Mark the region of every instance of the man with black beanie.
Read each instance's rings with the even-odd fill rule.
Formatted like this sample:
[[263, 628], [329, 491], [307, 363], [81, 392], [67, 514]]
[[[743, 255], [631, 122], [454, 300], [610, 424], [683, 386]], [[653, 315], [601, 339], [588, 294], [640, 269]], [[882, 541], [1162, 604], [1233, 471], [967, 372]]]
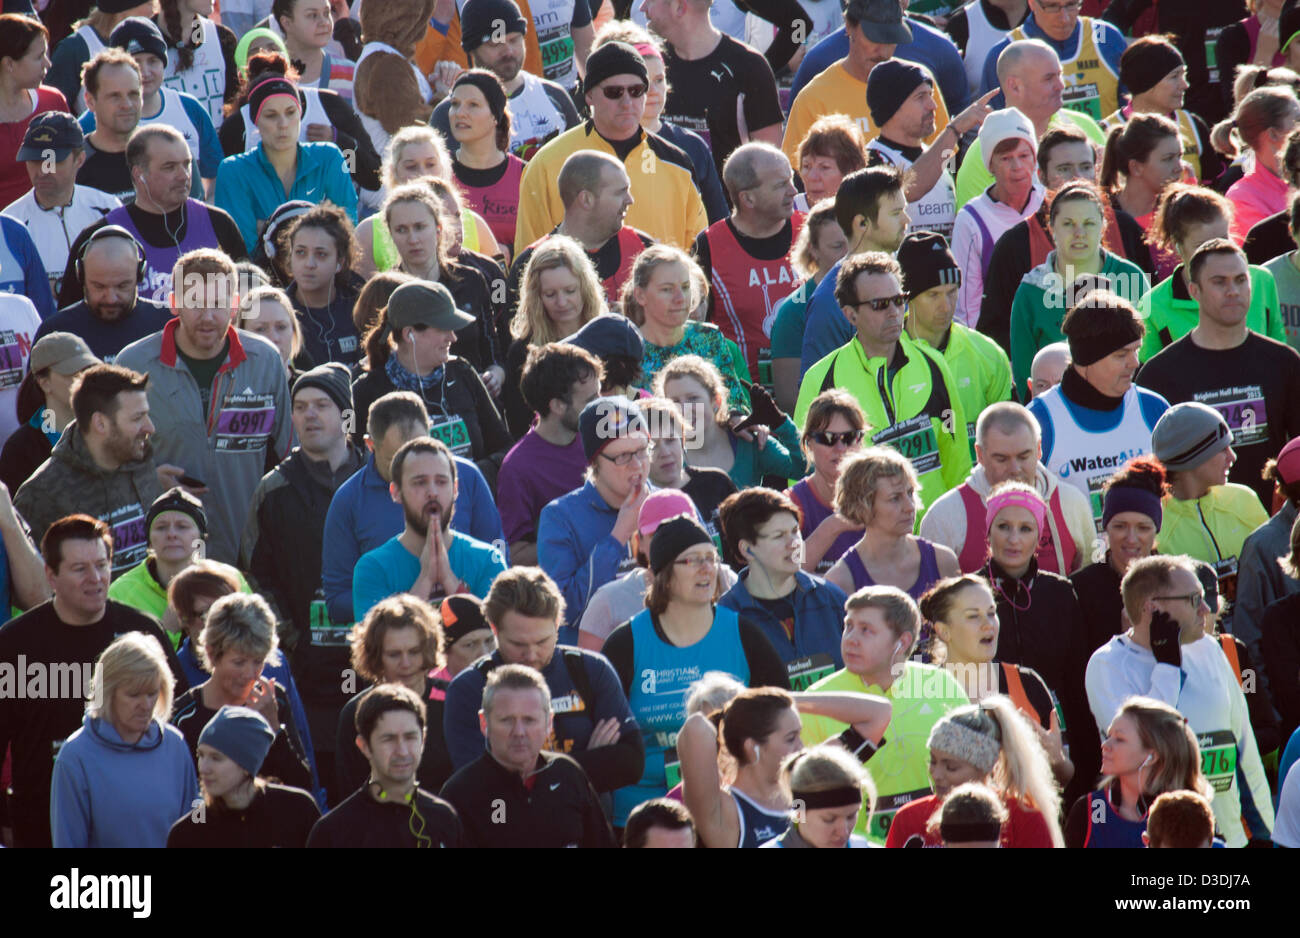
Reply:
[[954, 320], [961, 273], [944, 237], [936, 232], [916, 231], [906, 237], [895, 255], [902, 270], [903, 290], [909, 300], [905, 328], [912, 338], [925, 343], [941, 353], [955, 379], [967, 421], [967, 432], [974, 457], [975, 420], [990, 404], [1011, 399], [1011, 371], [1008, 356], [992, 339]]
[[1039, 460], [1063, 482], [1079, 489], [1091, 501], [1094, 521], [1100, 534], [1102, 510], [1101, 488], [1111, 475], [1131, 458], [1151, 452], [1151, 435], [1157, 422], [1169, 405], [1161, 395], [1133, 384], [1138, 365], [1137, 353], [1144, 333], [1143, 321], [1131, 304], [1107, 290], [1095, 290], [1084, 295], [1066, 315], [1061, 326], [1069, 344], [1071, 361], [1060, 384], [1034, 399], [1028, 406], [1042, 428], [1042, 455]]
[[[578, 124], [580, 119], [570, 94], [560, 84], [524, 70], [525, 46], [528, 24], [514, 0], [468, 0], [460, 10], [461, 45], [472, 66], [486, 69], [497, 75], [508, 96], [511, 115], [510, 151], [526, 162], [549, 140]], [[448, 141], [452, 140], [449, 116], [451, 102], [447, 97], [434, 110], [429, 123]], [[500, 23], [503, 34], [496, 28]]]
[[697, 234], [708, 226], [707, 215], [693, 179], [694, 164], [686, 153], [659, 136], [645, 132], [641, 127], [648, 81], [647, 65], [632, 46], [616, 41], [601, 46], [588, 57], [583, 88], [591, 119], [548, 142], [529, 163], [521, 183], [515, 248], [517, 253], [552, 230], [564, 218], [565, 210], [558, 183], [559, 172], [570, 154], [582, 149], [612, 154], [623, 163], [630, 179], [632, 202], [625, 223], [657, 239], [688, 250]]
[[321, 778], [333, 778], [331, 750], [339, 711], [349, 700], [340, 687], [339, 670], [346, 665], [346, 648], [332, 671], [329, 649], [313, 646], [311, 633], [313, 601], [324, 598], [320, 589], [323, 533], [326, 515], [335, 490], [364, 464], [364, 454], [348, 440], [354, 418], [347, 367], [339, 363], [327, 363], [302, 374], [293, 385], [291, 419], [298, 444], [278, 466], [264, 476], [254, 493], [240, 549], [240, 566], [277, 611], [280, 622], [292, 622], [296, 635], [291, 654], [314, 741]]

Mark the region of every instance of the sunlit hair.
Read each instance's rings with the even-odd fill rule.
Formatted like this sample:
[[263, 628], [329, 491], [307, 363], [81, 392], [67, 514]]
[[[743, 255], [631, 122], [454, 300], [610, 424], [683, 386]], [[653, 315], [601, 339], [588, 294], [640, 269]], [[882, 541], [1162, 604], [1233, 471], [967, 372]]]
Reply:
[[426, 672], [444, 666], [444, 635], [431, 604], [408, 594], [400, 594], [383, 599], [369, 610], [362, 621], [354, 628], [351, 641], [351, 662], [354, 669], [369, 681], [380, 682], [384, 680], [383, 655], [384, 638], [390, 632], [414, 628], [418, 635], [423, 668]]
[[237, 328], [248, 330], [250, 322], [259, 318], [260, 307], [265, 303], [272, 302], [279, 304], [288, 316], [292, 332], [290, 360], [298, 356], [303, 346], [303, 337], [300, 323], [290, 299], [284, 291], [274, 286], [267, 285], [256, 287], [241, 298]]
[[273, 666], [280, 663], [275, 618], [265, 600], [257, 594], [233, 593], [217, 599], [208, 610], [199, 640], [192, 646], [200, 665], [210, 672], [228, 652], [238, 653]]
[[[1141, 774], [1142, 794], [1148, 803], [1166, 791], [1181, 790], [1193, 791], [1211, 800], [1214, 796], [1213, 790], [1202, 771], [1199, 747], [1196, 736], [1181, 713], [1168, 704], [1148, 697], [1132, 696], [1125, 701], [1114, 718], [1127, 717], [1136, 725], [1141, 745], [1155, 754], [1152, 764]], [[1113, 777], [1104, 777], [1097, 787], [1104, 789], [1113, 781]]]
[[915, 471], [910, 461], [889, 447], [873, 446], [847, 455], [840, 465], [840, 474], [836, 484], [833, 502], [836, 513], [856, 524], [868, 527], [874, 516], [874, 501], [880, 482], [888, 478], [900, 478], [911, 482], [915, 493], [919, 486]]
[[556, 234], [545, 238], [532, 253], [525, 268], [520, 286], [520, 298], [518, 308], [510, 324], [511, 336], [516, 339], [527, 339], [529, 345], [540, 346], [557, 341], [561, 338], [544, 308], [541, 285], [542, 273], [561, 268], [568, 270], [578, 282], [579, 297], [582, 305], [579, 326], [606, 312], [603, 289], [595, 269], [582, 246], [572, 238]]
[[413, 144], [427, 144], [434, 149], [439, 166], [435, 176], [446, 179], [451, 173], [451, 160], [445, 143], [439, 133], [426, 124], [404, 126], [390, 138], [385, 148], [382, 160], [381, 176], [384, 188], [391, 189], [399, 185], [396, 175], [396, 170], [403, 157], [404, 149]]
[[808, 278], [824, 274], [819, 269], [813, 253], [814, 247], [818, 246], [823, 233], [829, 225], [835, 225], [838, 229], [838, 221], [835, 215], [833, 198], [825, 198], [811, 208], [807, 215], [801, 230], [790, 253], [791, 265], [800, 277]]
[[[647, 289], [656, 269], [667, 263], [680, 263], [690, 276], [691, 267], [699, 267], [688, 254], [672, 245], [655, 244], [646, 248], [637, 256], [630, 274], [621, 291], [620, 301], [623, 314], [637, 326], [643, 326], [645, 322], [644, 310], [635, 298], [635, 289]], [[688, 308], [694, 308], [700, 300], [694, 289], [688, 303]]]
[[171, 713], [175, 681], [162, 648], [154, 637], [138, 632], [128, 632], [117, 637], [101, 654], [95, 668], [90, 699], [85, 710], [90, 717], [114, 721], [113, 698], [119, 689], [130, 693], [150, 691], [157, 688], [158, 696], [153, 709], [153, 719], [164, 723]]
[[720, 425], [725, 425], [729, 418], [728, 400], [724, 381], [716, 365], [710, 361], [697, 355], [682, 355], [672, 359], [654, 378], [654, 395], [667, 398], [666, 387], [670, 381], [685, 378], [694, 380], [701, 385], [710, 398], [711, 403], [714, 408], [714, 419]]

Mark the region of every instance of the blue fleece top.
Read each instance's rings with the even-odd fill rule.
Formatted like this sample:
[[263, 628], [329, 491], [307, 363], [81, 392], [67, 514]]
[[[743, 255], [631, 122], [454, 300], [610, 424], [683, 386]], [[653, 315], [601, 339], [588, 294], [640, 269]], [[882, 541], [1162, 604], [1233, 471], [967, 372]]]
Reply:
[[194, 760], [182, 734], [173, 726], [154, 720], [137, 744], [125, 744], [109, 721], [85, 715], [81, 728], [72, 734], [61, 747], [54, 766], [50, 806], [53, 846], [82, 848], [121, 847], [165, 847], [171, 825], [192, 810], [199, 793]]
[[357, 220], [357, 196], [341, 150], [332, 142], [298, 143], [296, 175], [291, 191], [286, 193], [279, 177], [266, 155], [263, 143], [251, 151], [225, 158], [218, 167], [213, 204], [229, 213], [236, 223], [250, 253], [254, 253], [260, 232], [259, 223], [267, 219], [283, 202], [302, 199], [316, 204], [327, 199], [344, 210], [355, 225]]
[[[935, 77], [949, 113], [955, 116], [964, 108], [969, 97], [968, 80], [959, 50], [947, 35], [914, 18], [907, 18], [907, 24], [912, 31], [913, 42], [896, 46], [894, 57], [925, 65]], [[841, 27], [824, 38], [806, 54], [801, 62], [792, 85], [790, 99], [794, 100], [805, 85], [828, 67], [848, 55], [849, 41], [845, 27]]]
[[[538, 527], [538, 564], [558, 585], [565, 599], [565, 614], [568, 625], [576, 626], [590, 598], [599, 587], [615, 578], [623, 561], [630, 556], [628, 545], [619, 543], [611, 534], [620, 509], [608, 505], [589, 479], [581, 488], [553, 500], [541, 512]], [[565, 641], [566, 633], [562, 633], [561, 641]]]
[[694, 175], [710, 224], [728, 216], [729, 209], [712, 154], [707, 143], [697, 133], [662, 121], [657, 134], [686, 152], [693, 162], [695, 169]]
[[62, 331], [72, 333], [82, 338], [93, 353], [106, 363], [112, 363], [118, 353], [129, 344], [161, 330], [173, 316], [168, 306], [138, 295], [136, 305], [122, 319], [106, 322], [91, 312], [85, 299], [65, 307], [43, 321], [33, 337], [33, 344], [51, 332]]
[[[1065, 41], [1056, 41], [1046, 34], [1037, 24], [1035, 19], [1031, 14], [1022, 25], [1023, 31], [1028, 38], [1041, 40], [1049, 44], [1063, 61], [1075, 55], [1077, 45], [1080, 39], [1084, 18], [1080, 18], [1070, 36]], [[1092, 21], [1103, 29], [1098, 50], [1117, 76], [1120, 72], [1119, 60], [1127, 46], [1127, 42], [1120, 30], [1110, 23], [1095, 17]], [[1003, 39], [990, 50], [983, 66], [981, 86], [977, 94], [982, 94], [999, 87], [996, 65], [998, 57], [1011, 41], [1009, 37]], [[1000, 93], [991, 100], [989, 106], [995, 109], [1006, 108], [1004, 96]], [[1127, 92], [1121, 82], [1118, 89], [1118, 99], [1123, 103]]]
[[55, 313], [57, 308], [48, 277], [36, 246], [26, 227], [18, 220], [7, 215], [0, 215], [0, 293], [12, 293], [29, 298], [35, 306], [41, 319], [46, 319]]
[[[379, 547], [363, 555], [357, 563], [353, 577], [353, 609], [358, 620], [364, 617], [370, 608], [386, 597], [408, 591], [420, 574], [420, 560], [400, 543], [397, 535]], [[453, 530], [451, 542], [446, 549], [453, 573], [463, 581], [473, 595], [481, 599], [486, 597], [495, 577], [506, 570], [506, 563], [500, 551], [490, 545]]]
[[826, 655], [834, 665], [833, 671], [842, 668], [841, 639], [847, 594], [837, 585], [817, 576], [798, 570], [795, 575], [796, 586], [794, 591], [781, 598], [790, 604], [793, 615], [793, 639], [784, 624], [775, 615], [769, 602], [755, 599], [748, 590], [748, 579], [754, 573], [751, 566], [740, 571], [737, 581], [718, 601], [719, 605], [734, 610], [741, 616], [759, 625], [786, 665], [816, 655]]
[[[327, 513], [323, 535], [322, 580], [329, 616], [337, 623], [351, 623], [361, 618], [353, 613], [353, 572], [359, 558], [402, 531], [404, 522], [402, 508], [392, 500], [388, 484], [378, 475], [372, 453], [363, 467], [336, 490]], [[481, 472], [473, 462], [456, 456], [458, 492], [451, 524], [452, 529], [501, 549], [504, 556], [505, 536], [492, 494]]]
[[854, 329], [845, 316], [834, 296], [836, 280], [842, 261], [835, 264], [817, 286], [807, 306], [800, 367], [800, 380], [813, 364], [849, 342], [855, 335]]

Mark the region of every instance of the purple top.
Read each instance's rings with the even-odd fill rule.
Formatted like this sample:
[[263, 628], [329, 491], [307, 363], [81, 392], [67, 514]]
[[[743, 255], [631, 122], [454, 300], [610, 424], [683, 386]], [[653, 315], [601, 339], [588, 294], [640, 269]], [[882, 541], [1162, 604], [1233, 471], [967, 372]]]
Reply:
[[568, 447], [558, 447], [546, 441], [532, 427], [508, 452], [499, 471], [497, 504], [507, 542], [535, 541], [540, 513], [549, 502], [582, 486], [587, 466], [581, 436], [577, 436]]
[[[833, 508], [823, 503], [817, 495], [811, 484], [811, 476], [800, 481], [789, 490], [788, 494], [801, 508], [803, 515], [801, 533], [805, 540], [810, 537], [820, 524], [833, 514]], [[861, 531], [846, 531], [836, 538], [824, 555], [814, 572], [821, 577], [848, 551], [854, 546], [861, 535]]]
[[[916, 540], [920, 549], [921, 559], [917, 580], [906, 592], [915, 600], [919, 602], [924, 593], [938, 581], [941, 577], [937, 564], [937, 559], [934, 545], [926, 539], [917, 537]], [[863, 564], [856, 550], [852, 550], [842, 555], [853, 579], [854, 590], [876, 585]]]

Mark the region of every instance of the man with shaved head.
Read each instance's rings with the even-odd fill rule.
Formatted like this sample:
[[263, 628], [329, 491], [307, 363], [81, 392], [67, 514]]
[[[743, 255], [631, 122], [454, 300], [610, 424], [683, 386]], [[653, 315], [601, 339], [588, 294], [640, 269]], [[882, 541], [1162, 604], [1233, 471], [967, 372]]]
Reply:
[[770, 384], [770, 334], [777, 306], [793, 289], [799, 278], [788, 261], [791, 248], [803, 225], [805, 214], [792, 209], [796, 193], [790, 161], [772, 144], [753, 142], [738, 147], [723, 165], [723, 179], [733, 207], [731, 215], [711, 225], [695, 239], [694, 254], [710, 282], [709, 319], [719, 325], [725, 337], [737, 343], [745, 357], [751, 374], [759, 375], [759, 384]]
[[[1067, 85], [1060, 58], [1052, 46], [1040, 39], [1024, 39], [998, 45], [995, 75], [1008, 107], [1018, 108], [1033, 124], [1040, 141], [1050, 128], [1076, 126], [1099, 148], [1105, 145], [1105, 135], [1099, 123], [1088, 114], [1066, 107]], [[977, 196], [993, 183], [992, 175], [985, 166], [980, 143], [977, 139], [971, 146], [958, 171], [956, 192], [959, 207]]]
[[[612, 156], [593, 150], [579, 150], [565, 159], [557, 178], [559, 195], [564, 208], [564, 218], [550, 233], [567, 235], [582, 244], [602, 281], [608, 301], [615, 303], [637, 255], [654, 240], [650, 235], [623, 224], [628, 209], [635, 201], [630, 190], [630, 180], [624, 165]], [[519, 253], [510, 269], [510, 296], [512, 308], [517, 305], [523, 272], [536, 247], [544, 238], [531, 244]]]

